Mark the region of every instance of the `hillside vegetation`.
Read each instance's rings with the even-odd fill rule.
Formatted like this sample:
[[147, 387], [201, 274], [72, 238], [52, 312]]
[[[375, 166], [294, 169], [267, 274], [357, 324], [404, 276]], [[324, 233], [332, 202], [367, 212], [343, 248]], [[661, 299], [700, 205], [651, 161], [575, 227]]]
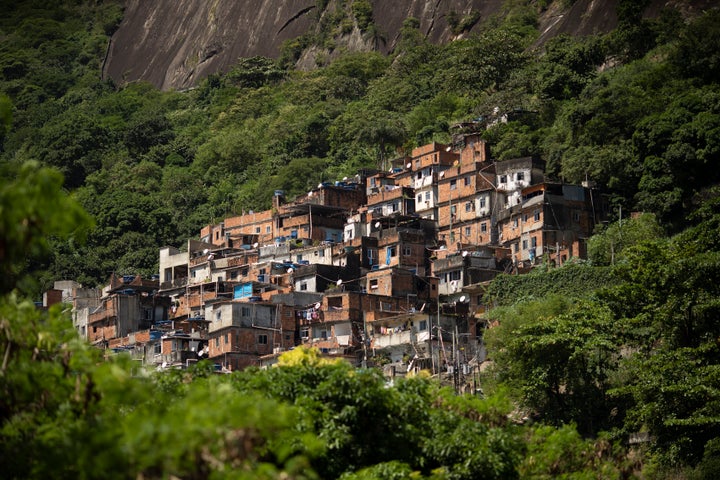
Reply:
[[[619, 1], [619, 29], [604, 37], [553, 39], [540, 51], [532, 50], [539, 2], [509, 2], [511, 13], [478, 35], [441, 46], [426, 43], [412, 18], [406, 21], [398, 49], [391, 58], [375, 53], [350, 54], [312, 72], [297, 72], [267, 58], [241, 59], [227, 75], [212, 76], [188, 92], [161, 92], [143, 83], [118, 89], [98, 76], [108, 36], [123, 14], [116, 2], [2, 2], [0, 57], [0, 294], [0, 457], [8, 478], [401, 478], [715, 478], [720, 466], [720, 168], [720, 10], [711, 10], [687, 22], [672, 10], [651, 21], [641, 18], [642, 2]], [[590, 260], [520, 277], [499, 277], [488, 291], [490, 329], [485, 336], [493, 365], [480, 380], [484, 398], [456, 396], [419, 377], [388, 388], [377, 374], [324, 364], [311, 353], [299, 351], [278, 369], [216, 377], [202, 364], [193, 372], [143, 377], [124, 357], [101, 363], [98, 352], [76, 339], [62, 310], [39, 312], [24, 298], [58, 278], [73, 278], [88, 285], [105, 280], [110, 272], [154, 274], [160, 245], [178, 245], [206, 224], [244, 210], [269, 208], [273, 189], [300, 196], [322, 181], [354, 175], [359, 167], [386, 168], [391, 159], [431, 140], [448, 141], [453, 122], [492, 117], [495, 112], [524, 112], [515, 120], [489, 128], [484, 134], [497, 160], [535, 154], [547, 159], [550, 175], [568, 182], [594, 181], [608, 195], [616, 216], [589, 241]]]

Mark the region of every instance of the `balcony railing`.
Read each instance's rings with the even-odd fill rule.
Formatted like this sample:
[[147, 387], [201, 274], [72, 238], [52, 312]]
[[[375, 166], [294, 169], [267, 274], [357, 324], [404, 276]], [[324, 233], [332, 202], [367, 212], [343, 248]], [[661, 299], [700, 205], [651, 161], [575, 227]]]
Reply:
[[410, 344], [416, 341], [414, 332], [411, 330], [406, 330], [395, 333], [383, 334], [376, 334], [373, 338], [373, 348], [382, 348]]
[[165, 281], [160, 284], [160, 290], [165, 290], [174, 288], [178, 288], [186, 286], [188, 281], [188, 277], [181, 277], [183, 278], [178, 278], [171, 281]]

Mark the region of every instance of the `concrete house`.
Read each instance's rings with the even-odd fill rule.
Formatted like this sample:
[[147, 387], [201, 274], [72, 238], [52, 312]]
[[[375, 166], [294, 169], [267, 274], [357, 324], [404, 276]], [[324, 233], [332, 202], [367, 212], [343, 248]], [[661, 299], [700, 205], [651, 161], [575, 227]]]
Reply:
[[103, 289], [103, 296], [100, 300], [99, 305], [89, 313], [88, 322], [88, 338], [91, 343], [101, 346], [108, 347], [121, 342], [121, 338], [132, 332], [150, 328], [153, 324], [167, 319], [167, 313], [170, 300], [157, 294], [159, 284], [158, 280], [149, 280], [143, 279], [139, 276], [125, 276], [119, 277], [113, 274], [110, 279], [109, 285]]
[[[277, 305], [269, 302], [255, 301], [240, 301], [222, 300], [217, 302], [211, 303], [206, 306], [206, 315], [209, 321], [208, 338], [208, 356], [210, 360], [228, 370], [238, 370], [256, 364], [259, 356], [272, 353], [274, 348], [288, 348], [283, 331], [282, 316]], [[289, 332], [291, 343], [294, 334]]]

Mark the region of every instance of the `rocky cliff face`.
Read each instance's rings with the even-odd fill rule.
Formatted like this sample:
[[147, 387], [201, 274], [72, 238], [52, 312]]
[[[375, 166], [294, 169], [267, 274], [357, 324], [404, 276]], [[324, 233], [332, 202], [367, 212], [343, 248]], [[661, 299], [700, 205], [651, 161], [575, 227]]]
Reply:
[[[124, 20], [112, 39], [102, 74], [120, 84], [140, 80], [147, 81], [164, 90], [189, 88], [211, 73], [227, 71], [239, 57], [261, 56], [278, 57], [283, 42], [318, 28], [318, 4], [325, 3], [313, 0], [126, 0]], [[382, 34], [380, 39], [361, 35], [358, 28], [336, 40], [336, 44], [351, 50], [377, 49], [387, 54], [396, 46], [403, 21], [410, 16], [419, 19], [421, 32], [432, 42], [448, 42], [456, 38], [447, 20], [448, 11], [460, 17], [473, 11], [478, 20], [464, 34], [482, 29], [483, 21], [502, 12], [503, 0], [372, 0], [374, 22]], [[560, 9], [555, 1], [541, 18], [542, 40], [560, 33], [583, 35], [608, 31], [617, 25], [615, 11], [617, 0], [577, 0], [570, 9]], [[689, 9], [715, 0], [678, 1], [653, 0], [647, 12], [656, 12], [664, 5], [671, 4]], [[301, 60], [306, 68], [314, 63], [313, 52], [308, 52]], [[331, 11], [335, 7], [331, 0], [324, 11]]]

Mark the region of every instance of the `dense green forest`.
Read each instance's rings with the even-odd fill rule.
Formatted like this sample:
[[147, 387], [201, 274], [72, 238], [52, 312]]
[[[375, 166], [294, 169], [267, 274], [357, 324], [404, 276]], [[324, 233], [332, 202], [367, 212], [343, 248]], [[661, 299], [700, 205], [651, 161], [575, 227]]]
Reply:
[[[720, 173], [720, 12], [715, 9], [686, 22], [674, 10], [644, 20], [641, 2], [619, 1], [620, 26], [607, 36], [578, 39], [560, 36], [535, 49], [537, 15], [545, 2], [508, 2], [508, 15], [488, 20], [482, 33], [445, 45], [427, 44], [413, 19], [406, 20], [398, 49], [391, 55], [348, 53], [308, 73], [291, 68], [300, 47], [328, 39], [307, 37], [288, 43], [280, 60], [244, 58], [228, 73], [212, 76], [188, 92], [161, 92], [146, 84], [116, 85], [99, 77], [108, 39], [123, 16], [118, 1], [0, 2], [0, 295], [0, 461], [8, 478], [515, 478], [715, 478], [720, 468]], [[62, 309], [40, 312], [26, 298], [60, 277], [92, 284], [104, 281], [111, 272], [154, 274], [160, 245], [178, 245], [203, 225], [244, 210], [268, 208], [274, 188], [300, 195], [320, 182], [355, 174], [360, 167], [376, 167], [420, 144], [448, 140], [452, 123], [491, 116], [496, 111], [527, 113], [484, 132], [495, 159], [534, 155], [546, 159], [551, 176], [570, 182], [593, 180], [609, 197], [617, 216], [589, 241], [590, 260], [520, 277], [500, 276], [489, 289], [491, 329], [485, 334], [492, 366], [482, 374], [482, 396], [457, 396], [421, 375], [388, 387], [378, 373], [324, 363], [311, 352], [294, 351], [280, 368], [217, 377], [204, 364], [191, 371], [146, 376], [122, 356], [109, 360], [76, 338]], [[354, 9], [355, 20], [371, 25], [367, 10]], [[620, 210], [646, 212], [635, 218], [620, 218]]]

